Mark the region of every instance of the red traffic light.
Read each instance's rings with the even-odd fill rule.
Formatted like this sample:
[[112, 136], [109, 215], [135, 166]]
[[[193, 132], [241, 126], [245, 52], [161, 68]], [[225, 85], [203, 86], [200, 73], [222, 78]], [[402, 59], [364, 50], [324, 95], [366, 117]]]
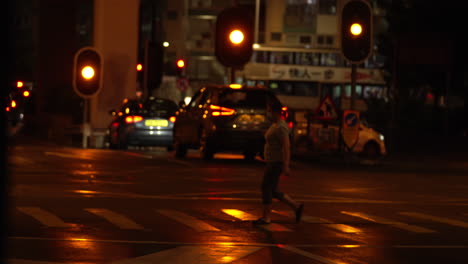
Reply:
[[178, 59], [176, 64], [178, 68], [184, 68], [185, 66], [185, 61], [182, 59]]

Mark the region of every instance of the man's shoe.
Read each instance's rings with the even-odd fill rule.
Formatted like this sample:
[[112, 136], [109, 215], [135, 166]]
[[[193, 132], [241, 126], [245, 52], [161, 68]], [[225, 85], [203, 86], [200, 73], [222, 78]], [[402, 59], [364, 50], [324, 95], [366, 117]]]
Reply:
[[295, 219], [297, 224], [298, 223], [301, 221], [302, 215], [304, 205], [305, 204], [301, 203], [298, 208], [297, 208], [295, 213], [296, 217]]
[[255, 219], [252, 223], [255, 225], [264, 225], [272, 223], [270, 222], [272, 221], [267, 221], [266, 219], [262, 217], [263, 218], [260, 218], [256, 220]]

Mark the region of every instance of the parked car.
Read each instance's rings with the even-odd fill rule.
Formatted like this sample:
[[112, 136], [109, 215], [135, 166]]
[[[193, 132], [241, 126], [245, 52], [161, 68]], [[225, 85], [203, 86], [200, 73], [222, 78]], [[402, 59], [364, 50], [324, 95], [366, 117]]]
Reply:
[[163, 146], [171, 150], [173, 142], [173, 127], [175, 119], [175, 113], [178, 107], [175, 102], [167, 99], [151, 97], [143, 101], [138, 99], [125, 99], [118, 111], [112, 109], [109, 113], [114, 116], [113, 120], [108, 127], [108, 142], [110, 148], [126, 149], [129, 146]]
[[[174, 128], [174, 145], [177, 157], [184, 157], [189, 148], [199, 149], [202, 157], [207, 160], [212, 159], [216, 152], [241, 152], [247, 160], [253, 160], [257, 154], [262, 155], [264, 144], [264, 134], [272, 122], [266, 116], [267, 104], [271, 102], [280, 103], [274, 94], [263, 87], [236, 85], [209, 85], [198, 90], [192, 98], [189, 104], [182, 107], [177, 113]], [[284, 118], [286, 118], [286, 111], [284, 111]]]
[[[340, 125], [341, 120], [337, 120], [333, 122], [328, 122], [312, 121], [309, 125], [309, 130], [307, 130], [307, 123], [306, 119], [297, 117], [301, 117], [304, 113], [296, 113], [296, 122], [295, 129], [293, 133], [293, 153], [301, 155], [310, 152], [334, 152], [339, 151], [340, 145], [341, 130]], [[358, 137], [351, 151], [365, 158], [374, 159], [384, 156], [387, 154], [384, 135], [378, 132], [369, 126], [365, 120], [361, 120], [359, 124], [359, 130]], [[348, 151], [346, 148], [342, 148]]]

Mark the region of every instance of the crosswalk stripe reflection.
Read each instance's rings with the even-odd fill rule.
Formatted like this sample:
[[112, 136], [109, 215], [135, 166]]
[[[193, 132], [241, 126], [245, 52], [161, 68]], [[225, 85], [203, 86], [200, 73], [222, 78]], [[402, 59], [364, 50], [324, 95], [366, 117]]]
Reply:
[[105, 219], [109, 222], [117, 226], [122, 229], [135, 230], [142, 230], [145, 228], [143, 227], [127, 217], [107, 209], [97, 208], [86, 208], [85, 210], [91, 213], [101, 217]]
[[157, 212], [185, 225], [199, 232], [210, 231], [220, 231], [219, 229], [206, 223], [206, 222], [200, 220], [196, 218], [181, 212], [173, 210], [157, 210]]
[[[360, 233], [363, 231], [358, 228], [343, 224], [335, 224], [327, 219], [316, 217], [305, 215], [302, 216], [302, 221], [306, 223], [317, 224], [325, 224], [322, 226], [332, 229], [345, 233]], [[294, 213], [283, 211], [278, 211], [274, 210], [271, 212], [288, 217], [295, 217]]]
[[399, 214], [411, 217], [429, 220], [436, 222], [444, 223], [450, 225], [464, 228], [468, 228], [468, 223], [460, 220], [451, 219], [443, 217], [434, 216], [420, 213], [412, 212], [400, 212]]
[[[241, 220], [244, 221], [252, 221], [257, 219], [258, 217], [240, 210], [236, 209], [222, 209], [222, 211], [226, 214]], [[264, 225], [259, 225], [260, 228], [267, 230], [271, 232], [291, 232], [292, 230], [282, 225], [281, 225], [274, 223], [270, 223], [272, 224]]]
[[368, 221], [374, 222], [376, 223], [389, 225], [405, 230], [417, 233], [432, 233], [436, 232], [436, 231], [426, 228], [414, 225], [410, 225], [405, 223], [387, 219], [381, 217], [369, 215], [364, 213], [356, 212], [341, 211], [341, 213], [347, 215], [367, 220]]
[[28, 215], [32, 217], [44, 225], [48, 227], [52, 227], [67, 228], [71, 226], [71, 224], [66, 223], [61, 219], [57, 216], [49, 212], [38, 207], [17, 207], [17, 209], [23, 213]]

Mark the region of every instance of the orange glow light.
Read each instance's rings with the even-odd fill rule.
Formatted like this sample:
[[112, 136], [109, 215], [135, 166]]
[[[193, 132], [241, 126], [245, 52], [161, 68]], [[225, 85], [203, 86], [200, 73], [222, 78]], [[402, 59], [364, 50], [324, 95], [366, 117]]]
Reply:
[[244, 39], [244, 35], [242, 31], [237, 29], [230, 32], [229, 38], [232, 43], [236, 45], [238, 45], [242, 43]]
[[24, 84], [22, 81], [17, 81], [17, 88], [21, 88], [25, 85]]
[[177, 61], [177, 66], [178, 68], [182, 68], [185, 67], [185, 63], [184, 60], [180, 59]]
[[87, 80], [91, 80], [95, 75], [95, 71], [93, 67], [91, 66], [86, 66], [82, 68], [81, 73], [82, 77]]
[[361, 24], [357, 23], [355, 23], [351, 25], [350, 30], [351, 34], [355, 36], [357, 36], [361, 35], [362, 31], [362, 27]]
[[138, 71], [142, 71], [143, 69], [143, 65], [141, 64], [137, 64], [136, 69]]
[[176, 117], [175, 116], [171, 116], [169, 119], [170, 122], [174, 123], [176, 121]]
[[17, 104], [15, 100], [12, 100], [11, 103], [11, 107], [14, 108], [18, 105]]
[[30, 92], [28, 91], [24, 91], [23, 94], [24, 97], [29, 97], [30, 96]]

